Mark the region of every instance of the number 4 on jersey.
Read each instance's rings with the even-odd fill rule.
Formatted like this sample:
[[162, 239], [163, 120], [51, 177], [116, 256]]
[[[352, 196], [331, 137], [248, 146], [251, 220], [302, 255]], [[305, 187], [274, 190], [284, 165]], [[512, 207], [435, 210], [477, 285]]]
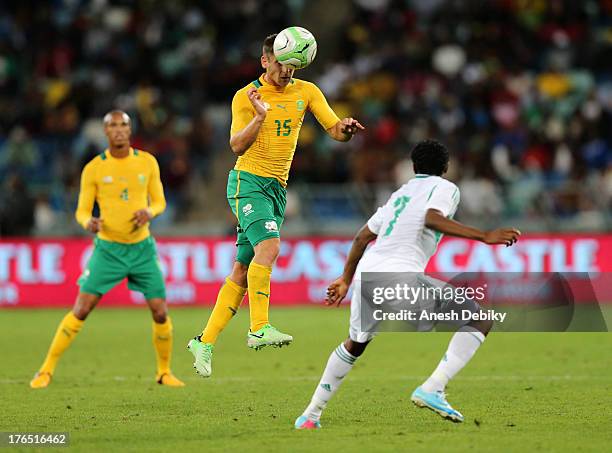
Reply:
[[389, 236], [393, 230], [399, 216], [405, 208], [410, 200], [410, 197], [406, 196], [399, 196], [394, 203], [394, 207], [396, 208], [393, 219], [390, 221], [388, 226], [383, 236], [384, 237]]

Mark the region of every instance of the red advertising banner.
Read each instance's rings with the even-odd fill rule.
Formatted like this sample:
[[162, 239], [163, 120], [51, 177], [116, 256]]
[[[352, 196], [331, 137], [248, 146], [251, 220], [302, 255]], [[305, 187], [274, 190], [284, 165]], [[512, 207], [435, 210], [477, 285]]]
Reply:
[[[570, 235], [527, 235], [514, 247], [491, 247], [477, 242], [451, 238], [444, 238], [428, 267], [428, 271], [449, 273], [466, 272], [581, 272], [593, 274], [612, 271], [612, 235], [586, 236]], [[0, 306], [36, 307], [51, 306], [71, 306], [78, 291], [76, 281], [84, 268], [93, 246], [89, 239], [24, 239], [20, 240], [0, 240]], [[159, 253], [166, 277], [168, 301], [173, 304], [212, 304], [223, 279], [229, 274], [234, 260], [235, 248], [233, 240], [210, 238], [157, 239]], [[327, 284], [341, 273], [352, 240], [345, 238], [297, 238], [283, 240], [279, 260], [274, 270], [272, 287], [274, 304], [320, 303], [323, 299]], [[102, 305], [131, 305], [144, 303], [142, 295], [128, 290], [125, 282], [104, 296]], [[599, 293], [612, 294], [607, 287], [598, 288], [595, 284], [600, 300], [611, 299]]]

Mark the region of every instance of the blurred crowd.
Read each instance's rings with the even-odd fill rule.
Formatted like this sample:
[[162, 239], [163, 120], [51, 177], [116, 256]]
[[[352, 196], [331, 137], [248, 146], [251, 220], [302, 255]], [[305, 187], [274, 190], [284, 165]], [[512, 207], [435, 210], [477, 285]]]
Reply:
[[426, 0], [398, 1], [358, 0], [359, 9], [345, 22], [342, 43], [319, 79], [321, 88], [367, 125], [369, 130], [349, 166], [342, 152], [336, 156], [312, 146], [311, 156], [327, 155], [333, 176], [320, 175], [318, 158], [305, 158], [303, 145], [299, 154], [307, 181], [323, 178], [376, 182], [394, 179], [397, 184], [410, 178], [412, 169], [406, 154], [414, 142], [426, 137], [435, 137], [447, 144], [454, 157], [450, 175], [462, 190], [461, 216], [475, 219], [493, 216], [528, 218], [547, 214], [552, 222], [577, 220], [576, 227], [600, 229], [608, 227], [612, 204], [612, 65], [612, 1], [493, 1], [485, 2]]
[[[310, 118], [303, 126], [289, 185], [342, 183], [399, 185], [411, 177], [409, 150], [416, 141], [430, 136], [444, 142], [454, 155], [449, 176], [463, 190], [460, 216], [471, 219], [494, 218], [548, 219], [547, 229], [565, 221], [580, 229], [610, 229], [612, 199], [612, 0], [505, 0], [479, 1], [411, 0], [338, 0], [336, 6], [343, 14], [316, 16], [329, 5], [319, 0], [129, 2], [58, 0], [5, 2], [0, 5], [0, 175], [6, 188], [0, 193], [0, 235], [51, 231], [74, 211], [81, 169], [86, 162], [106, 147], [100, 118], [113, 107], [129, 111], [134, 123], [134, 145], [157, 155], [170, 207], [167, 222], [187, 220], [200, 187], [216, 177], [210, 170], [215, 160], [228, 153], [229, 105], [233, 93], [260, 74], [261, 41], [266, 35], [298, 22], [319, 36], [319, 54], [315, 63], [302, 76], [318, 83], [340, 116], [356, 116], [368, 130], [348, 145], [333, 143]], [[211, 202], [226, 203], [222, 196]]]

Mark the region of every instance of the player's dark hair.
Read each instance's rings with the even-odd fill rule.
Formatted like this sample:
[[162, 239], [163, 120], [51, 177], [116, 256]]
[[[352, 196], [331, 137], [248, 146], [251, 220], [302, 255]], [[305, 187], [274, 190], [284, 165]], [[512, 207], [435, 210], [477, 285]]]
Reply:
[[439, 176], [445, 173], [448, 167], [449, 157], [449, 150], [442, 144], [435, 140], [423, 140], [415, 145], [412, 151], [411, 156], [413, 163], [413, 169], [416, 174], [425, 174]]
[[264, 39], [263, 44], [263, 51], [264, 55], [269, 55], [273, 54], [273, 47], [274, 41], [277, 35], [276, 33], [268, 36]]

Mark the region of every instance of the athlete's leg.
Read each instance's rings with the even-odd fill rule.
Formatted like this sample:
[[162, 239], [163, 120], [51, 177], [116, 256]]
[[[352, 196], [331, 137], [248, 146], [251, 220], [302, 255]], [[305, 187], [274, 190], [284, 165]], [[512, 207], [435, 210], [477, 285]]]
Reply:
[[255, 255], [248, 269], [247, 278], [248, 282], [250, 314], [251, 322], [250, 329], [253, 333], [269, 323], [269, 316], [270, 284], [272, 268], [275, 263], [280, 251], [280, 238], [274, 237], [272, 238], [263, 240], [254, 246]]
[[95, 307], [100, 300], [101, 299], [101, 295], [79, 292], [77, 298], [73, 307], [72, 312], [77, 319], [84, 321]]
[[214, 346], [220, 334], [236, 313], [246, 293], [248, 267], [254, 255], [254, 250], [243, 230], [239, 226], [237, 237], [237, 251], [236, 260], [233, 266], [231, 274], [226, 279], [218, 293], [215, 305], [206, 325], [201, 334], [189, 341], [188, 348], [194, 356], [194, 367], [200, 376], [209, 377], [212, 373], [212, 357]]
[[[474, 321], [460, 326], [453, 336], [443, 357], [430, 377], [419, 387], [413, 393], [411, 399], [418, 407], [427, 407], [443, 417], [459, 423], [464, 419], [463, 415], [452, 407], [446, 399], [445, 390], [448, 383], [460, 370], [464, 368], [475, 354], [493, 325], [493, 321]], [[472, 300], [459, 304], [453, 301], [442, 306], [442, 311], [449, 312], [457, 312], [461, 310], [468, 310], [473, 313], [480, 310], [480, 306]], [[435, 286], [447, 284], [427, 277], [428, 282]], [[449, 321], [452, 326], [455, 322]]]
[[295, 428], [301, 429], [320, 428], [319, 420], [323, 411], [330, 400], [335, 394], [346, 376], [352, 368], [358, 357], [362, 355], [367, 346], [374, 336], [374, 325], [371, 332], [362, 331], [360, 296], [360, 282], [356, 280], [351, 301], [351, 312], [349, 337], [331, 353], [320, 381], [317, 386], [309, 404], [303, 413], [295, 422]]
[[353, 341], [350, 337], [345, 340], [344, 345], [348, 353], [357, 358], [362, 355], [370, 341], [359, 343], [360, 342]]
[[150, 309], [151, 313], [154, 323], [159, 324], [165, 324], [169, 318], [168, 315], [167, 306], [166, 302], [164, 298], [151, 298], [147, 299], [147, 303]]
[[238, 227], [236, 244], [237, 248], [236, 260], [233, 266], [231, 273], [225, 280], [218, 293], [214, 308], [199, 339], [203, 343], [214, 345], [220, 333], [227, 325], [236, 313], [246, 294], [247, 278], [248, 267], [252, 260], [254, 255], [254, 250], [246, 235], [242, 229]]
[[202, 334], [189, 341], [188, 348], [194, 356], [194, 367], [200, 376], [209, 377], [212, 373], [212, 356], [215, 343], [219, 335], [236, 313], [246, 294], [247, 277], [248, 265], [252, 259], [254, 252], [247, 240], [246, 244], [238, 245], [238, 253], [231, 274], [227, 277], [218, 294], [215, 305]]
[[260, 241], [255, 243], [255, 256], [249, 267], [247, 275], [250, 312], [250, 329], [247, 336], [247, 346], [256, 350], [271, 345], [277, 347], [288, 345], [293, 341], [293, 337], [278, 330], [269, 323], [270, 284], [272, 269], [280, 250], [280, 241], [275, 221], [269, 222], [261, 222], [251, 227], [269, 228], [273, 223], [275, 236]]
[[30, 383], [31, 388], [44, 388], [49, 384], [56, 367], [57, 363], [64, 352], [70, 345], [81, 329], [84, 321], [99, 301], [101, 297], [101, 295], [79, 292], [75, 303], [72, 310], [63, 318], [58, 327], [50, 346], [44, 362], [38, 372]]
[[173, 341], [173, 328], [171, 319], [168, 315], [165, 298], [159, 297], [152, 297], [147, 299], [147, 303], [151, 311], [153, 320], [152, 327], [152, 338], [156, 356], [157, 373], [156, 374], [156, 381], [161, 384], [176, 387], [181, 387], [185, 384], [172, 374], [170, 366]]
[[427, 392], [444, 391], [448, 383], [460, 370], [464, 368], [476, 352], [493, 326], [493, 321], [474, 321], [458, 329], [451, 339], [448, 347], [442, 359], [430, 377], [423, 383], [422, 388]]
[[138, 243], [123, 246], [123, 260], [128, 267], [128, 289], [142, 293], [149, 307], [153, 319], [152, 326], [152, 340], [156, 355], [156, 381], [160, 384], [176, 387], [181, 387], [185, 385], [173, 375], [170, 368], [173, 340], [173, 332], [172, 321], [168, 314], [165, 283], [154, 237], [149, 237]]
[[236, 261], [228, 278], [237, 285], [243, 288], [247, 288], [247, 281], [248, 263], [246, 265], [239, 261]]
[[344, 342], [339, 345], [330, 355], [322, 376], [316, 388], [309, 404], [301, 416], [295, 421], [295, 427], [299, 429], [320, 427], [319, 420], [323, 411], [326, 407], [328, 403], [338, 390], [344, 379], [353, 367], [356, 360], [365, 350], [370, 340], [363, 342], [357, 342], [348, 337]]
[[246, 293], [248, 265], [236, 260], [234, 264], [231, 274], [227, 277], [218, 294], [214, 308], [204, 329], [201, 336], [200, 341], [204, 343], [214, 344], [222, 330], [225, 328], [237, 311]]

